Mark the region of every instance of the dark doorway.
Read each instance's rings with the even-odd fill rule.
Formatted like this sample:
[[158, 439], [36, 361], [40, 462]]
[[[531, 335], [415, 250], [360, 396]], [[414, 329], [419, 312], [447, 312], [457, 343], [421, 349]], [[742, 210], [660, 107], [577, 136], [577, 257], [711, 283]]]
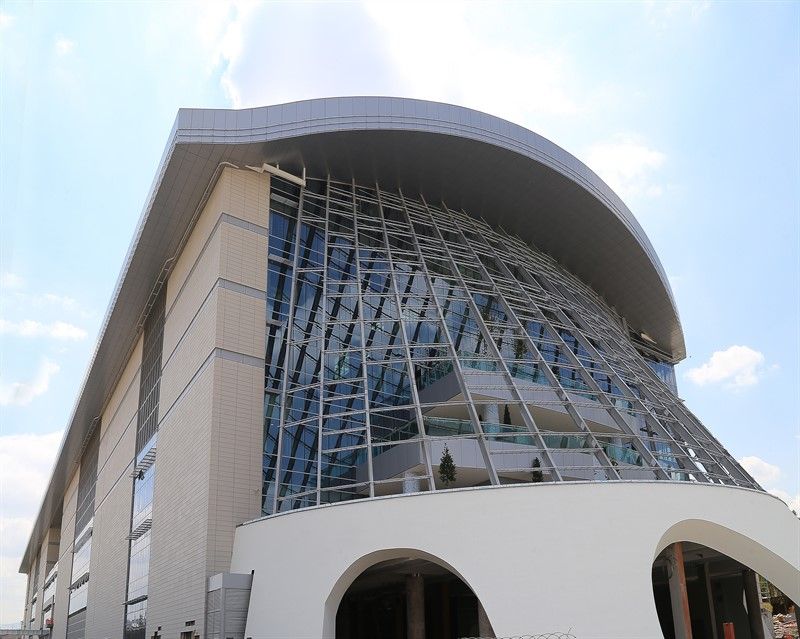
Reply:
[[[771, 585], [746, 566], [726, 555], [706, 546], [688, 542], [680, 542], [665, 549], [655, 560], [652, 571], [654, 597], [660, 624], [665, 639], [676, 639], [685, 635], [675, 628], [675, 614], [680, 618], [684, 596], [688, 609], [692, 638], [724, 639], [725, 626], [729, 624], [738, 639], [764, 639], [772, 625], [772, 607], [767, 593]], [[682, 557], [682, 573], [676, 562], [676, 557]]]
[[472, 591], [463, 581], [446, 569], [429, 561], [414, 559], [399, 559], [382, 562], [367, 569], [353, 582], [341, 601], [336, 618], [336, 639], [373, 639], [377, 637], [388, 639], [457, 639], [461, 637], [494, 637], [482, 606]]

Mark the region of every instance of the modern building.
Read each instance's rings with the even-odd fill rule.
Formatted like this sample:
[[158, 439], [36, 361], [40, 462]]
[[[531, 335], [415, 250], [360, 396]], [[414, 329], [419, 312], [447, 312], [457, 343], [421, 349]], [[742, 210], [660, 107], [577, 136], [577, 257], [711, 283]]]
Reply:
[[354, 97], [323, 99], [239, 111], [186, 109], [178, 115], [118, 283], [20, 568], [29, 575], [25, 627], [50, 626], [57, 639], [216, 639], [512, 636], [561, 631], [582, 638], [687, 636], [702, 622], [715, 638], [727, 621], [736, 624], [736, 637], [758, 636], [752, 594], [757, 572], [795, 601], [800, 600], [800, 524], [784, 504], [761, 488], [678, 398], [673, 365], [685, 357], [683, 333], [667, 277], [645, 233], [621, 200], [581, 162], [539, 135], [496, 117], [454, 106], [407, 99]]

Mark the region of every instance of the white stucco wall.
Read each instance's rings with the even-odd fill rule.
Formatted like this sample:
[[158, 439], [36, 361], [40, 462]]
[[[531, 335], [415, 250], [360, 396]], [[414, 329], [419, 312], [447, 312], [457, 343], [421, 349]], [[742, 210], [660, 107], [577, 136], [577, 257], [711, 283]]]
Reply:
[[231, 572], [254, 573], [246, 636], [254, 638], [333, 638], [337, 607], [348, 586], [367, 567], [385, 559], [400, 557], [424, 557], [447, 566], [470, 586], [482, 602], [498, 637], [570, 630], [577, 638], [662, 638], [652, 592], [651, 565], [659, 550], [678, 540], [699, 542], [727, 554], [762, 574], [796, 601], [800, 601], [800, 522], [777, 498], [755, 491], [718, 486], [656, 482], [536, 484], [410, 495], [341, 504], [289, 513], [248, 523], [237, 528]]

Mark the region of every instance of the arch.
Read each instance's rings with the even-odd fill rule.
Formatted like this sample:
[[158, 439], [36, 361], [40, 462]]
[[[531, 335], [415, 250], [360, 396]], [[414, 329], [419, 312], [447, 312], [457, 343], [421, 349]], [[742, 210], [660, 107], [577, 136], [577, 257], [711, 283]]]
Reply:
[[[388, 548], [365, 554], [351, 564], [340, 576], [336, 581], [326, 599], [324, 607], [323, 632], [323, 637], [335, 637], [336, 617], [341, 602], [345, 594], [356, 579], [360, 575], [369, 568], [382, 562], [397, 559], [421, 559], [435, 564], [448, 571], [460, 579], [474, 593], [478, 600], [483, 601], [470, 582], [461, 572], [448, 562], [432, 554], [422, 550], [413, 548]], [[490, 622], [492, 617], [487, 611]]]
[[728, 556], [758, 573], [796, 602], [800, 601], [800, 573], [797, 567], [760, 543], [749, 537], [724, 526], [703, 519], [687, 519], [673, 525], [663, 534], [654, 550], [653, 562], [667, 546], [677, 542], [687, 541], [701, 544]]

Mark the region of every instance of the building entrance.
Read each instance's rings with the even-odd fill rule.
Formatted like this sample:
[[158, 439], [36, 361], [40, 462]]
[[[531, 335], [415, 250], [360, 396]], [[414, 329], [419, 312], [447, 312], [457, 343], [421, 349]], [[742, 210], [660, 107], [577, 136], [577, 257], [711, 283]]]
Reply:
[[474, 593], [461, 579], [444, 568], [431, 562], [417, 559], [399, 559], [381, 562], [367, 569], [353, 582], [341, 601], [336, 618], [336, 639], [370, 639], [376, 637], [391, 639], [456, 639], [460, 637], [494, 637], [488, 618]]
[[790, 602], [770, 584], [751, 569], [723, 553], [698, 543], [680, 542], [666, 547], [655, 560], [652, 571], [654, 594], [659, 620], [665, 639], [726, 639], [730, 637], [737, 639], [765, 639], [772, 637], [773, 613], [786, 612], [777, 609], [783, 596], [785, 608], [794, 610]]

